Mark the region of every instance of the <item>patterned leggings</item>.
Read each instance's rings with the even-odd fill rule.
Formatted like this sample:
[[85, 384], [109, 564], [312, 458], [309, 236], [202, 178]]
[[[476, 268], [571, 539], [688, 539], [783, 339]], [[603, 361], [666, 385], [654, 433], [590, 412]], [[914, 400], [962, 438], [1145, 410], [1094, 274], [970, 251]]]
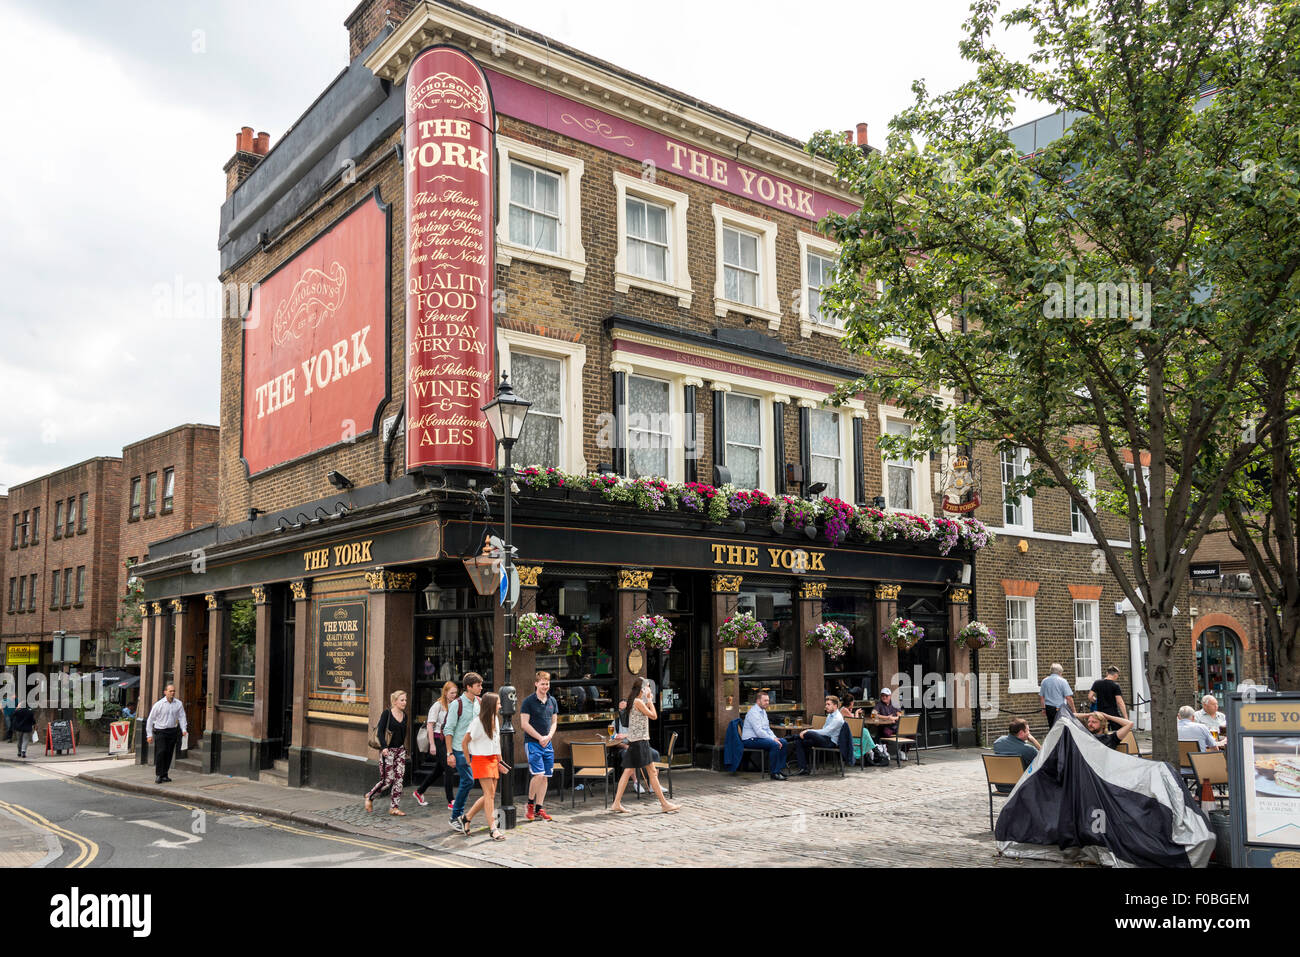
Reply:
[[381, 780], [365, 795], [368, 800], [372, 799], [382, 792], [386, 787], [391, 787], [391, 808], [396, 809], [400, 803], [403, 787], [403, 779], [407, 754], [405, 747], [389, 749], [387, 756], [381, 755]]

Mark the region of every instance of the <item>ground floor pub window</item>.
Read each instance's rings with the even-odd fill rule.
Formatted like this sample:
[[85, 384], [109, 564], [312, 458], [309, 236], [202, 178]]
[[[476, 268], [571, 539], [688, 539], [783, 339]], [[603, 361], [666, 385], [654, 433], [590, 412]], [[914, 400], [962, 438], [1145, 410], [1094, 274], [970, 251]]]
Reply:
[[873, 595], [867, 589], [828, 589], [822, 601], [822, 619], [826, 622], [836, 622], [847, 628], [854, 640], [845, 655], [839, 659], [825, 658], [825, 692], [843, 700], [846, 692], [851, 692], [858, 701], [872, 700], [879, 687], [877, 676], [877, 647]]
[[256, 605], [250, 598], [231, 602], [226, 620], [226, 632], [222, 658], [218, 700], [221, 705], [252, 709], [255, 687], [256, 631]]
[[800, 676], [801, 649], [794, 616], [794, 605], [791, 588], [778, 586], [744, 585], [739, 595], [738, 613], [751, 612], [765, 627], [768, 639], [758, 648], [740, 649], [738, 654], [740, 705], [747, 705], [753, 702], [758, 691], [765, 690], [771, 695], [772, 711], [793, 711], [801, 707]]
[[415, 656], [412, 701], [417, 722], [425, 722], [430, 707], [437, 700], [446, 681], [455, 681], [458, 694], [464, 692], [463, 676], [471, 670], [484, 678], [483, 692], [495, 691], [494, 658], [494, 622], [492, 596], [480, 596], [472, 586], [462, 566], [458, 565], [438, 568], [417, 596], [417, 609], [414, 619], [413, 643]]
[[1237, 689], [1240, 658], [1240, 646], [1233, 631], [1220, 625], [1206, 629], [1197, 639], [1196, 650], [1196, 660], [1198, 676], [1200, 680], [1200, 697], [1210, 693], [1222, 702], [1225, 695]]
[[[613, 719], [618, 694], [615, 661], [617, 614], [616, 593], [609, 579], [550, 579], [543, 577], [537, 601], [537, 612], [554, 616], [566, 636], [556, 654], [537, 653], [534, 667], [551, 673], [551, 693], [559, 705], [560, 725], [588, 721], [606, 722]], [[532, 675], [517, 677], [521, 697], [532, 690]]]

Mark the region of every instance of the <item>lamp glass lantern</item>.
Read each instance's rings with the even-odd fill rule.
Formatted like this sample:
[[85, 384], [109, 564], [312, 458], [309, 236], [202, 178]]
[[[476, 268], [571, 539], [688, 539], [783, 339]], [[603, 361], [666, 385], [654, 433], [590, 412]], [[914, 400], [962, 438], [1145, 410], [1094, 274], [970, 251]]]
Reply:
[[531, 402], [516, 396], [508, 381], [508, 373], [503, 373], [495, 398], [492, 402], [481, 408], [485, 413], [497, 441], [508, 447], [514, 444], [521, 434]]

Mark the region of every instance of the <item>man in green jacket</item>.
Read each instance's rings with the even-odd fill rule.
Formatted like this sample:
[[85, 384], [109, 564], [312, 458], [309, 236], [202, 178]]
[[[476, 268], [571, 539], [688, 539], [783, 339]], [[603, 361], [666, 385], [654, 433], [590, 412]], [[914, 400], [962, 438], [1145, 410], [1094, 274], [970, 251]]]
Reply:
[[448, 748], [448, 767], [457, 769], [459, 784], [450, 819], [450, 826], [454, 830], [463, 832], [464, 828], [461, 820], [469, 793], [472, 788], [474, 781], [469, 759], [459, 748], [472, 723], [479, 715], [479, 700], [483, 685], [483, 678], [473, 671], [465, 674], [461, 687], [465, 690], [450, 707], [444, 728], [444, 735]]

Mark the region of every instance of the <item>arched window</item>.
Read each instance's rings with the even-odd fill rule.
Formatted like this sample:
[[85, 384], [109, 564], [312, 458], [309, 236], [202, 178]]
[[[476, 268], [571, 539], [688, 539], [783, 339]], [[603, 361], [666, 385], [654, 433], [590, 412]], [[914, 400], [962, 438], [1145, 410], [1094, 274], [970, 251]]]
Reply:
[[1196, 663], [1200, 686], [1200, 696], [1212, 694], [1221, 699], [1225, 693], [1234, 691], [1237, 686], [1241, 661], [1241, 647], [1239, 638], [1231, 629], [1221, 626], [1215, 626], [1206, 629], [1198, 639], [1196, 650]]

